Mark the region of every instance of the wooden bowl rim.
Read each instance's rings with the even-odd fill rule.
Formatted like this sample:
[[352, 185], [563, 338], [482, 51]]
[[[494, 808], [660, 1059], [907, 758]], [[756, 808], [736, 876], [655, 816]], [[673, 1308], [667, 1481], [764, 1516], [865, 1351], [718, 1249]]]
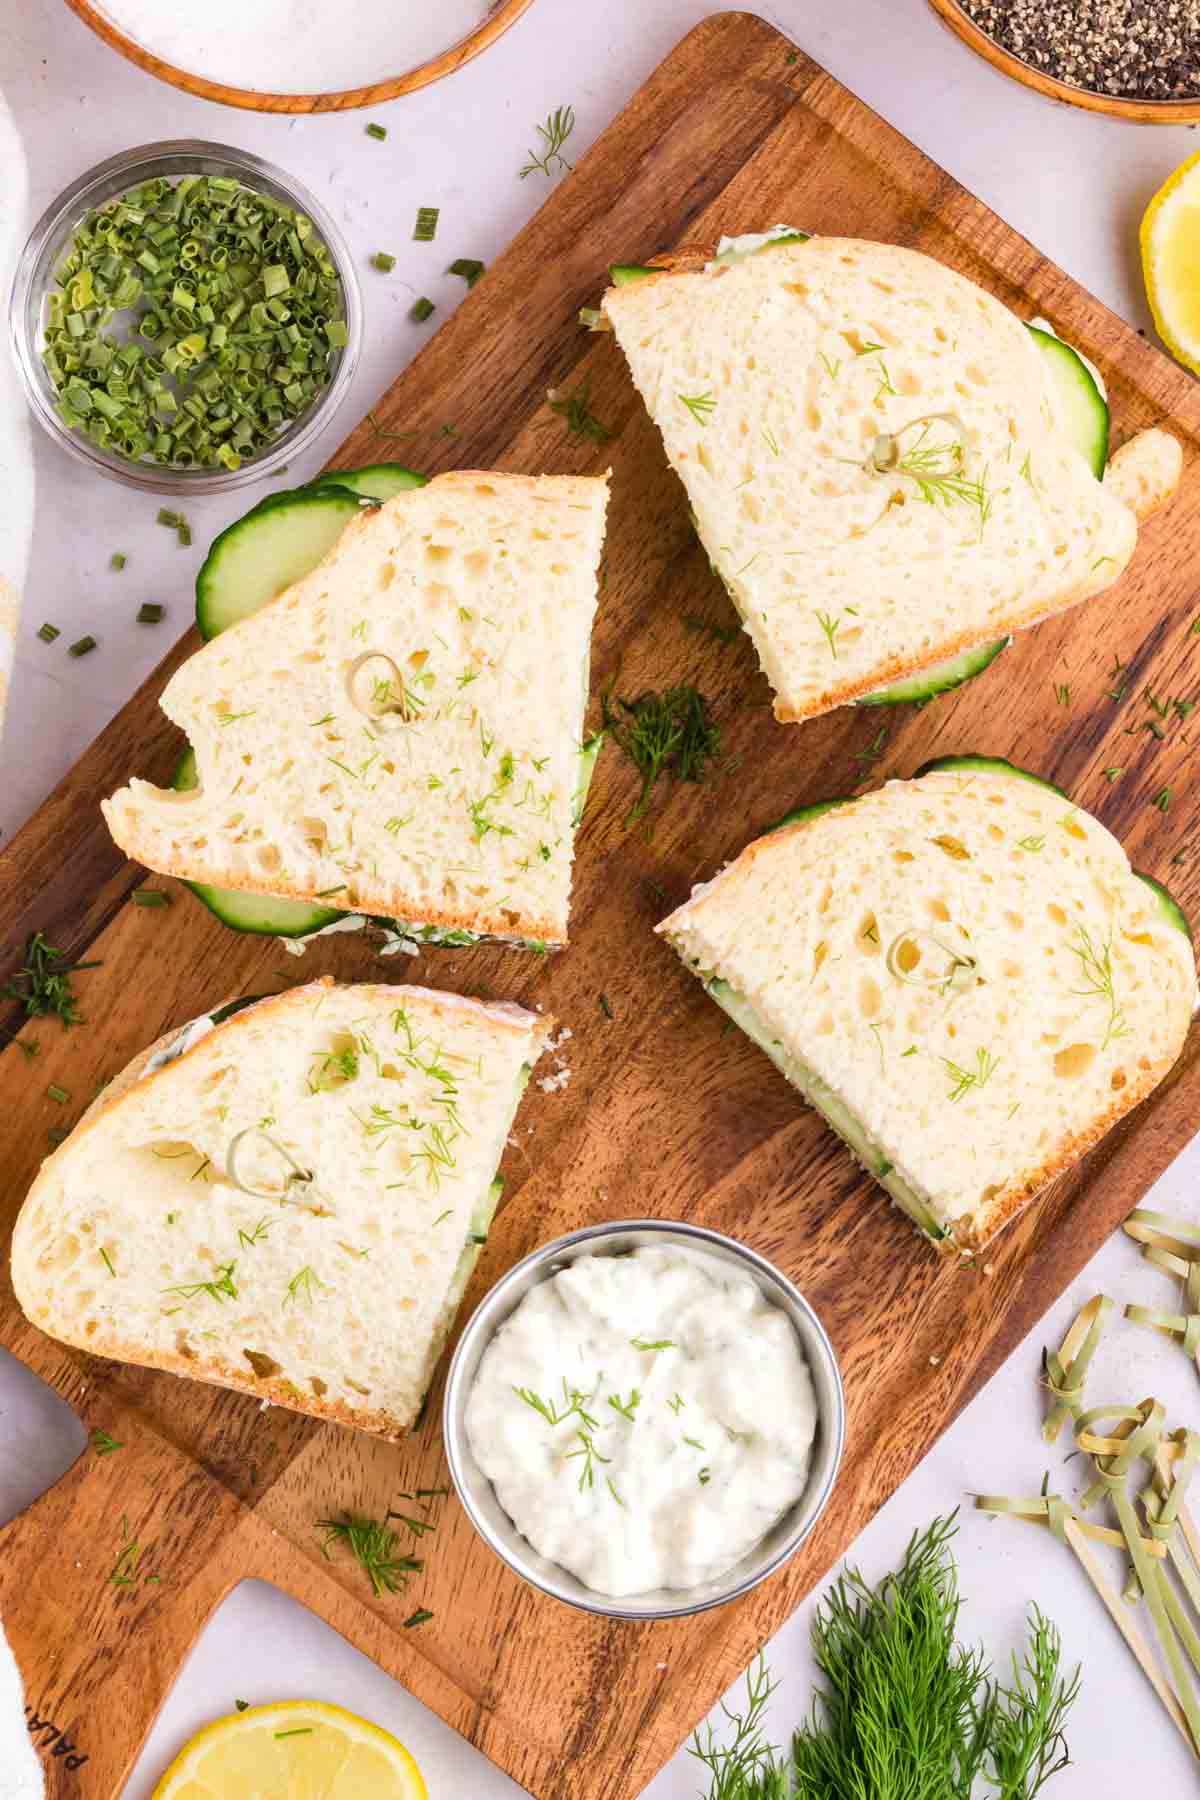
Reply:
[[89, 0], [66, 0], [66, 4], [100, 39], [143, 70], [191, 94], [225, 105], [262, 112], [311, 114], [347, 110], [386, 103], [451, 74], [497, 41], [529, 8], [534, 0], [499, 0], [478, 27], [453, 46], [403, 74], [361, 87], [315, 94], [284, 94], [228, 86], [179, 68], [152, 53], [111, 23]]
[[1066, 83], [1039, 70], [1009, 52], [988, 35], [965, 14], [958, 0], [930, 0], [930, 4], [952, 31], [973, 50], [1000, 71], [1046, 97], [1092, 111], [1140, 123], [1190, 124], [1200, 122], [1200, 98], [1168, 101], [1141, 100], [1104, 95]]

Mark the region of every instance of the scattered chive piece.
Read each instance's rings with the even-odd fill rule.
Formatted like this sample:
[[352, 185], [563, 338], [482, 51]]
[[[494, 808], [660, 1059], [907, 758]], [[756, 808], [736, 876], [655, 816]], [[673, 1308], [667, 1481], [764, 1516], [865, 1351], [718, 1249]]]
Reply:
[[1172, 791], [1171, 786], [1164, 786], [1154, 798], [1153, 805], [1164, 815], [1169, 809], [1171, 803]]
[[170, 529], [177, 529], [181, 521], [181, 515], [171, 509], [162, 506], [158, 511], [156, 517], [156, 522], [160, 525]]
[[606, 994], [600, 993], [598, 997], [599, 1005], [602, 1012], [607, 1019], [613, 1019], [614, 1015], [612, 1006]]
[[383, 251], [377, 251], [371, 258], [372, 265], [378, 270], [384, 273], [390, 273], [396, 265], [396, 257]]
[[468, 288], [472, 288], [480, 277], [485, 271], [485, 266], [483, 262], [476, 259], [460, 258], [451, 263], [448, 268], [447, 273], [461, 277], [466, 281]]
[[133, 889], [131, 897], [134, 905], [146, 908], [165, 908], [171, 906], [171, 898], [165, 891], [144, 887]]
[[46, 1091], [47, 1098], [59, 1105], [63, 1105], [69, 1102], [70, 1098], [69, 1091], [56, 1084], [48, 1084]]
[[181, 547], [189, 547], [193, 541], [192, 531], [189, 521], [181, 515], [177, 529], [178, 541]]
[[110, 558], [109, 569], [119, 572], [125, 568], [127, 562], [127, 558], [125, 554], [120, 552], [114, 552]]
[[47, 1135], [48, 1141], [55, 1146], [65, 1141], [70, 1134], [64, 1127], [55, 1127], [48, 1130]]
[[1111, 784], [1122, 776], [1124, 772], [1124, 767], [1112, 766], [1104, 770], [1105, 779]]
[[90, 633], [86, 635], [69, 646], [69, 654], [73, 657], [80, 657], [89, 653], [97, 647], [97, 640]]
[[97, 1456], [103, 1456], [119, 1450], [124, 1447], [122, 1443], [114, 1438], [107, 1432], [98, 1427], [91, 1432], [91, 1444]]
[[404, 1622], [405, 1629], [414, 1627], [426, 1622], [434, 1616], [431, 1610], [424, 1608], [417, 1608]]
[[440, 208], [421, 205], [417, 211], [413, 234], [413, 241], [430, 242], [435, 239], [440, 213]]
[[434, 303], [423, 295], [415, 301], [409, 311], [409, 317], [413, 322], [422, 323], [430, 317], [435, 309]]
[[386, 140], [388, 133], [386, 127], [374, 122], [370, 122], [365, 126], [366, 135], [378, 141], [382, 141]]
[[44, 622], [39, 628], [36, 635], [44, 642], [51, 643], [60, 635], [60, 628], [48, 622]]
[[136, 622], [143, 624], [157, 624], [165, 617], [165, 606], [159, 603], [143, 603], [136, 616]]

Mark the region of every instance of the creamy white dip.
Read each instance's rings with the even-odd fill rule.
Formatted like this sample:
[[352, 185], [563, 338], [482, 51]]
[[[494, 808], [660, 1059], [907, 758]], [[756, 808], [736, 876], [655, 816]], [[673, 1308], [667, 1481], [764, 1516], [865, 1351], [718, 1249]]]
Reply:
[[784, 1312], [768, 1303], [750, 1279], [707, 1252], [646, 1246], [626, 1255], [584, 1255], [530, 1291], [485, 1350], [468, 1400], [465, 1424], [473, 1455], [516, 1527], [535, 1549], [602, 1594], [625, 1597], [659, 1587], [689, 1589], [722, 1575], [756, 1544], [805, 1489], [817, 1418], [811, 1378], [796, 1332]]

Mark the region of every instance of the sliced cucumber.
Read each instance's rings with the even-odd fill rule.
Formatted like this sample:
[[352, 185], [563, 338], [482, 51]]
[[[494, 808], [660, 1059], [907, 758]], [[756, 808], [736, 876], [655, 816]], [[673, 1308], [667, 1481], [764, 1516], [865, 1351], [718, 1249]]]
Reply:
[[[313, 903], [222, 888], [188, 880], [185, 884], [224, 924], [237, 930], [254, 934], [298, 938], [319, 930], [345, 915], [340, 911]], [[189, 746], [182, 755], [172, 777], [172, 786], [177, 792], [193, 789], [198, 785], [195, 751]]]
[[357, 469], [327, 471], [310, 483], [306, 491], [345, 490], [365, 498], [384, 501], [401, 492], [427, 485], [430, 478], [399, 463], [382, 463]]
[[1155, 878], [1135, 870], [1134, 874], [1154, 892], [1161, 912], [1165, 921], [1188, 937], [1189, 942], [1193, 941], [1193, 933], [1188, 919], [1180, 904], [1165, 886]]
[[742, 234], [734, 237], [723, 237], [711, 262], [717, 264], [732, 264], [777, 245], [809, 241], [810, 234], [793, 227], [775, 227], [770, 232]]
[[661, 269], [645, 265], [628, 264], [628, 265], [615, 264], [610, 266], [609, 272], [611, 281], [614, 286], [629, 285], [641, 279], [665, 272]]
[[577, 827], [582, 819], [598, 756], [605, 740], [606, 732], [600, 731], [585, 740], [581, 746], [576, 758], [576, 783], [571, 802], [571, 822], [573, 827]]
[[714, 977], [705, 983], [708, 992], [740, 1029], [768, 1055], [783, 1075], [821, 1115], [869, 1173], [879, 1182], [923, 1234], [941, 1245], [951, 1238], [951, 1232], [941, 1224], [923, 1199], [896, 1173], [891, 1162], [869, 1137], [854, 1114], [820, 1078], [774, 1038], [749, 1001], [722, 978]]
[[904, 678], [883, 689], [862, 697], [854, 703], [861, 706], [892, 705], [906, 703], [924, 704], [941, 694], [950, 691], [983, 672], [1011, 642], [1010, 636], [987, 645], [977, 647]]
[[1108, 406], [1092, 374], [1079, 354], [1067, 343], [1040, 327], [1029, 325], [1028, 329], [1046, 360], [1046, 367], [1060, 404], [1067, 435], [1087, 461], [1097, 479], [1103, 478], [1108, 456], [1110, 417]]
[[1001, 758], [973, 755], [936, 757], [915, 770], [914, 780], [930, 773], [945, 770], [969, 772], [990, 772], [1019, 777], [1052, 792], [1072, 805], [1069, 794], [1055, 784]]
[[344, 488], [330, 488], [313, 491], [303, 489], [270, 497], [216, 537], [199, 571], [196, 586], [197, 622], [203, 638], [211, 639], [260, 608], [318, 565], [350, 521], [362, 511], [359, 498]]
[[833, 809], [850, 803], [850, 797], [839, 797], [820, 802], [807, 804], [794, 809], [767, 829], [767, 833], [777, 831], [789, 826], [821, 815]]

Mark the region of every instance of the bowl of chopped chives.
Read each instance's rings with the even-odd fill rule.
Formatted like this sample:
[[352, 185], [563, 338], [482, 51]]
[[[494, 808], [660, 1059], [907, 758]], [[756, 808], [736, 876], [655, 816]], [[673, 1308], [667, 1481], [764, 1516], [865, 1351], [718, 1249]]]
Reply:
[[332, 219], [301, 183], [248, 152], [198, 140], [147, 145], [116, 156], [80, 178], [56, 199], [33, 228], [16, 269], [9, 313], [14, 356], [33, 415], [68, 453], [106, 475], [145, 490], [194, 495], [227, 490], [268, 475], [310, 446], [343, 400], [359, 356], [362, 332], [360, 295], [350, 256]]
[[1107, 0], [1105, 5], [1080, 5], [1078, 0], [929, 0], [935, 11], [958, 37], [996, 69], [1046, 97], [1135, 122], [1183, 124], [1200, 123], [1200, 0]]

